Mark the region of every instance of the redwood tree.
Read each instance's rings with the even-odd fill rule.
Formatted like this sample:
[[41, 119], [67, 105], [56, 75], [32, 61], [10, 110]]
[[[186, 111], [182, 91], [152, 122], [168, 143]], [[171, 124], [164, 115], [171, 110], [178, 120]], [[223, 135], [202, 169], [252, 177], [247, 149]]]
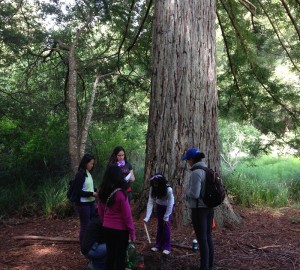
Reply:
[[[175, 195], [175, 215], [178, 226], [188, 220], [188, 212], [185, 205], [183, 191], [189, 176], [189, 171], [186, 163], [180, 159], [188, 147], [198, 147], [206, 154], [208, 166], [218, 170], [220, 166], [218, 133], [217, 126], [216, 60], [215, 15], [215, 0], [193, 0], [189, 1], [171, 0], [155, 1], [153, 28], [153, 43], [152, 80], [147, 142], [145, 172], [145, 185], [149, 186], [148, 181], [150, 175], [156, 172], [162, 172], [166, 176], [173, 188]], [[147, 190], [142, 198], [146, 200]]]

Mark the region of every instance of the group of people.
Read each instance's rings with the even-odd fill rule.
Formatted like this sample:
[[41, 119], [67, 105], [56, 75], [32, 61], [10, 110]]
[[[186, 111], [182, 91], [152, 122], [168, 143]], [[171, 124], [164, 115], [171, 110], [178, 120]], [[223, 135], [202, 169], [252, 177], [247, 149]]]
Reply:
[[[80, 221], [80, 231], [79, 236], [81, 251], [90, 261], [93, 269], [98, 270], [105, 270], [126, 269], [126, 253], [130, 241], [134, 242], [136, 237], [130, 204], [132, 197], [131, 183], [135, 181], [132, 165], [127, 160], [125, 151], [123, 147], [116, 147], [110, 158], [99, 189], [94, 188], [93, 180], [90, 174], [94, 165], [95, 158], [89, 154], [84, 155], [79, 165], [75, 180], [75, 188], [79, 195], [79, 200], [75, 203]], [[192, 170], [195, 165], [207, 166], [202, 160], [206, 156], [196, 148], [190, 148], [182, 158], [190, 165], [192, 172], [186, 188], [185, 194], [188, 205], [191, 210], [192, 223], [199, 245], [200, 255], [200, 270], [213, 270], [214, 247], [213, 249], [212, 233], [213, 209], [207, 207], [201, 198], [205, 183], [205, 171], [200, 169]], [[148, 222], [152, 214], [154, 202], [156, 203], [157, 225], [156, 244], [150, 249], [154, 252], [161, 251], [167, 256], [171, 251], [171, 224], [174, 207], [174, 197], [172, 188], [163, 174], [157, 173], [150, 178], [149, 196], [146, 215], [143, 222]]]

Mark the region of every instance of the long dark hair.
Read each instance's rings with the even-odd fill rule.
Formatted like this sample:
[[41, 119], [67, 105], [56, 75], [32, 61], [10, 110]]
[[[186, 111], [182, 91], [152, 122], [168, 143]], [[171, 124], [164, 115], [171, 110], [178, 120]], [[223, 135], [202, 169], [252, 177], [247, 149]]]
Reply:
[[[78, 171], [83, 171], [84, 173], [87, 167], [87, 165], [91, 160], [95, 160], [95, 157], [93, 155], [86, 153], [88, 154], [85, 154], [82, 158], [80, 163], [78, 167]], [[93, 167], [91, 171], [92, 171], [94, 167]]]
[[[107, 200], [109, 196], [115, 189], [120, 188], [121, 188], [125, 196], [127, 196], [127, 194], [125, 190], [125, 180], [124, 182], [122, 171], [120, 167], [115, 165], [111, 165], [113, 166], [108, 166], [104, 174], [102, 182], [99, 189], [99, 198], [102, 203], [106, 203]], [[108, 207], [114, 204], [114, 196], [112, 196], [108, 203]]]
[[168, 187], [169, 187], [168, 182], [165, 177], [161, 174], [159, 173], [155, 173], [150, 179], [150, 185], [152, 188], [151, 197], [154, 198], [158, 198], [160, 199], [166, 196]]
[[127, 159], [125, 150], [122, 146], [118, 146], [116, 147], [115, 147], [109, 159], [108, 166], [110, 166], [115, 165], [117, 161], [118, 161], [117, 156], [120, 151], [123, 151], [124, 153], [124, 160], [126, 161]]

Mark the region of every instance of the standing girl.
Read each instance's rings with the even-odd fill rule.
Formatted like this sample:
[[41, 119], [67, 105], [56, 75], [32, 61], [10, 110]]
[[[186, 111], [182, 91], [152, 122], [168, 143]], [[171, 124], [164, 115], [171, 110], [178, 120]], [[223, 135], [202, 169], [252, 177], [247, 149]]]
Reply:
[[74, 193], [78, 195], [76, 197], [79, 199], [75, 203], [75, 207], [79, 215], [80, 221], [80, 231], [79, 235], [80, 245], [82, 244], [83, 239], [86, 229], [91, 218], [96, 211], [95, 202], [95, 197], [97, 197], [97, 192], [95, 192], [94, 186], [93, 179], [90, 173], [93, 170], [95, 158], [89, 154], [85, 154], [82, 159], [79, 165], [78, 170], [75, 177]]
[[125, 187], [128, 195], [128, 199], [130, 203], [132, 196], [132, 192], [131, 183], [135, 181], [135, 177], [133, 171], [132, 165], [127, 161], [126, 153], [124, 148], [120, 146], [118, 146], [114, 148], [113, 152], [110, 157], [108, 164], [108, 166], [116, 165], [120, 167], [122, 170], [123, 178], [126, 183]]
[[108, 166], [104, 175], [99, 191], [98, 213], [103, 224], [103, 229], [106, 236], [107, 258], [107, 270], [124, 270], [126, 266], [126, 251], [129, 243], [128, 241], [130, 236], [131, 241], [135, 241], [135, 229], [133, 224], [133, 220], [129, 203], [126, 191], [124, 187], [124, 182], [121, 168], [115, 165], [111, 166]]
[[208, 208], [203, 202], [201, 194], [203, 193], [206, 177], [205, 171], [201, 169], [197, 169], [193, 170], [193, 167], [200, 165], [204, 167], [208, 166], [201, 160], [205, 157], [204, 153], [200, 152], [197, 148], [190, 148], [182, 158], [182, 160], [187, 160], [187, 161], [191, 168], [192, 172], [188, 183], [185, 192], [186, 197], [189, 208], [191, 208], [191, 215], [193, 227], [199, 244], [200, 255], [200, 270], [209, 270], [213, 269], [214, 257], [214, 249], [212, 237], [212, 224], [214, 213], [213, 208]]
[[154, 176], [150, 178], [150, 184], [149, 197], [147, 207], [147, 213], [144, 221], [148, 222], [152, 213], [154, 199], [156, 200], [157, 210], [157, 219], [158, 223], [157, 226], [156, 245], [150, 249], [153, 251], [163, 250], [163, 253], [167, 255], [170, 254], [171, 248], [170, 238], [171, 228], [171, 222], [173, 210], [174, 200], [173, 191], [171, 187], [167, 183], [167, 181], [163, 175], [159, 174], [155, 174]]

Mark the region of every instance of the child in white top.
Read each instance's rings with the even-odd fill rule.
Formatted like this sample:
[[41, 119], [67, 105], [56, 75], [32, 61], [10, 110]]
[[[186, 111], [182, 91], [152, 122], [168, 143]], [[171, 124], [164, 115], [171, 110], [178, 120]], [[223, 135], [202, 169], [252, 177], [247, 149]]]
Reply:
[[150, 178], [150, 186], [146, 217], [144, 219], [145, 222], [148, 222], [152, 213], [154, 199], [156, 200], [157, 208], [157, 222], [158, 220], [157, 229], [156, 242], [155, 246], [150, 249], [153, 251], [163, 250], [163, 253], [167, 255], [170, 254], [171, 248], [170, 238], [171, 228], [171, 222], [173, 210], [174, 202], [174, 197], [172, 188], [167, 184], [167, 180], [165, 178], [162, 174], [156, 174]]

